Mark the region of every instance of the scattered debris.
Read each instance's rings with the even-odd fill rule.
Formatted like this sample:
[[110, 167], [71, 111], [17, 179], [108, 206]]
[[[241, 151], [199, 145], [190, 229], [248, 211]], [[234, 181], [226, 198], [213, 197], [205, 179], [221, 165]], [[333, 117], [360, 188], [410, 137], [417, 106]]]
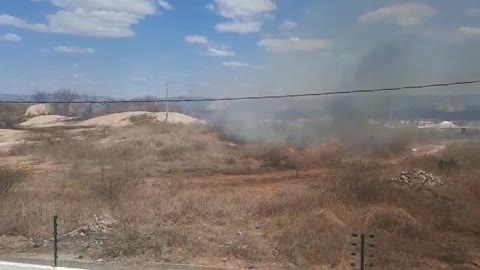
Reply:
[[79, 236], [83, 237], [89, 234], [96, 233], [110, 233], [112, 229], [115, 224], [115, 221], [111, 216], [107, 215], [100, 216], [94, 215], [94, 218], [90, 221], [89, 221], [87, 225], [81, 227], [64, 235], [61, 236], [60, 239], [67, 237]]
[[412, 186], [424, 186], [422, 185], [433, 186], [444, 185], [445, 183], [444, 181], [430, 173], [424, 171], [416, 168], [402, 173], [398, 177], [390, 179], [391, 182], [396, 184]]

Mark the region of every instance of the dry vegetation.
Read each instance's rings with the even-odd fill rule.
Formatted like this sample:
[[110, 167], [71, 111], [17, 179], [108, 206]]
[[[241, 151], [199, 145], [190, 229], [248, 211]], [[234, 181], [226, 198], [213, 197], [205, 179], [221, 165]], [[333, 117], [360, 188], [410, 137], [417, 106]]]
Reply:
[[[236, 145], [221, 141], [206, 126], [153, 124], [147, 119], [135, 119], [136, 127], [119, 129], [63, 130], [36, 131], [28, 140], [12, 149], [8, 158], [29, 158], [40, 164], [48, 163], [49, 167], [33, 168], [29, 177], [23, 170], [0, 169], [0, 181], [14, 175], [16, 185], [0, 193], [0, 235], [24, 236], [38, 243], [50, 237], [51, 218], [55, 213], [60, 216], [62, 234], [86, 225], [95, 215], [112, 217], [115, 222], [110, 230], [96, 234], [83, 236], [88, 245], [80, 245], [76, 238], [61, 240], [70, 253], [89, 258], [125, 259], [132, 258], [164, 262], [184, 262], [264, 269], [349, 269], [351, 232], [375, 233], [377, 247], [374, 252], [376, 269], [477, 269], [480, 252], [480, 144], [453, 144], [438, 157], [413, 157], [394, 162], [379, 162], [375, 155], [383, 156], [386, 147], [389, 155], [406, 147], [409, 141], [379, 144], [383, 150], [379, 153], [369, 148], [370, 159], [354, 160], [307, 149], [298, 151], [295, 155], [286, 155], [283, 148]], [[423, 169], [442, 177], [448, 184], [444, 187], [426, 187], [415, 190], [399, 188], [384, 181], [413, 166]], [[21, 251], [36, 251], [34, 247], [26, 245]], [[439, 165], [454, 159], [456, 165]], [[5, 250], [0, 240], [0, 251]]]
[[25, 112], [26, 106], [22, 105], [12, 104], [3, 103], [5, 104], [0, 104], [0, 128], [10, 128], [21, 122], [23, 119], [23, 113]]

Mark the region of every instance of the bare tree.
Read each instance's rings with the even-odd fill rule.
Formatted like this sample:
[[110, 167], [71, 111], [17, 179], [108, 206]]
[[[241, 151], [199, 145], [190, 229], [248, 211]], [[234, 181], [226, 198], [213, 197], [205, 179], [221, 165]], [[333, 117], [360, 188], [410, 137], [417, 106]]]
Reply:
[[145, 96], [132, 99], [132, 101], [138, 101], [132, 104], [135, 110], [140, 110], [144, 111], [157, 112], [161, 110], [161, 109], [158, 103], [152, 101], [158, 100], [158, 98], [154, 96], [150, 95]]
[[[93, 115], [94, 108], [94, 104], [92, 103], [84, 103], [86, 104], [81, 104], [80, 109], [81, 107], [80, 113], [81, 117], [85, 117], [83, 118], [89, 117]], [[95, 96], [89, 96], [89, 95], [85, 93], [81, 95], [80, 99], [85, 102], [92, 101], [94, 102], [98, 100], [97, 99]]]
[[62, 102], [62, 104], [57, 104], [60, 106], [56, 106], [57, 110], [63, 115], [69, 115], [70, 113], [70, 107], [71, 103], [79, 99], [80, 95], [76, 92], [70, 89], [64, 88], [56, 91], [54, 94], [55, 101]]
[[32, 95], [33, 101], [40, 103], [44, 103], [48, 101], [49, 93], [45, 91], [37, 91]]
[[108, 102], [112, 101], [116, 101], [114, 99], [110, 98], [106, 98], [105, 101], [106, 101], [102, 106], [102, 113], [104, 114], [108, 114], [116, 112], [116, 110], [115, 110], [117, 106], [113, 106], [116, 105]]

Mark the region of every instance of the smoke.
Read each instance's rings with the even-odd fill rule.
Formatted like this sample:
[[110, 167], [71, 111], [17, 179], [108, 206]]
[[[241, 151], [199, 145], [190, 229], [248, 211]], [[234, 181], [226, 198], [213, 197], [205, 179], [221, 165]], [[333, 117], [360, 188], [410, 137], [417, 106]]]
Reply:
[[[237, 72], [232, 76], [227, 73], [216, 74], [212, 79], [214, 85], [221, 85], [221, 90], [212, 95], [264, 95], [292, 93], [303, 93], [392, 87], [476, 79], [480, 78], [480, 57], [472, 44], [464, 44], [462, 49], [454, 49], [448, 46], [422, 40], [405, 40], [400, 39], [381, 42], [348, 52], [338, 51], [330, 53], [309, 53], [271, 54], [263, 71]], [[428, 89], [395, 93], [382, 93], [299, 99], [232, 103], [212, 117], [211, 121], [222, 129], [223, 133], [245, 141], [254, 142], [313, 144], [318, 143], [330, 135], [368, 133], [370, 119], [387, 122], [392, 108], [394, 115], [408, 115], [414, 119], [421, 114], [410, 110], [409, 97], [413, 104], [418, 96], [429, 97], [421, 104], [416, 103], [415, 107], [437, 107], [435, 101], [438, 97], [474, 93], [478, 93], [478, 87], [471, 86]], [[243, 87], [246, 82], [250, 87]]]

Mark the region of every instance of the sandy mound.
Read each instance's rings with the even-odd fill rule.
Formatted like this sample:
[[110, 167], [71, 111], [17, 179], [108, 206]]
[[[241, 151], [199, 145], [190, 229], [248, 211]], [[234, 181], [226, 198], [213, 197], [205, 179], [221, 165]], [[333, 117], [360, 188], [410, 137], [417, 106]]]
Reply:
[[[165, 112], [161, 112], [155, 113], [143, 111], [136, 111], [132, 112], [127, 112], [111, 114], [93, 118], [79, 122], [69, 121], [75, 118], [58, 115], [47, 115], [34, 117], [18, 125], [21, 127], [36, 128], [40, 128], [64, 126], [69, 126], [88, 127], [92, 126], [115, 127], [121, 127], [128, 126], [132, 124], [129, 118], [132, 116], [147, 115], [155, 117], [158, 121], [162, 122], [165, 121], [166, 116]], [[170, 112], [168, 123], [180, 123], [184, 124], [201, 123], [202, 121], [193, 117], [180, 113]]]
[[[81, 122], [75, 125], [78, 126], [98, 126], [117, 127], [121, 127], [131, 125], [129, 118], [132, 116], [145, 115], [154, 116], [159, 121], [165, 121], [165, 112], [160, 112], [156, 113], [141, 111], [136, 111], [134, 112], [127, 112], [111, 114], [93, 118]], [[200, 120], [190, 116], [184, 114], [171, 112], [169, 115], [168, 123], [176, 123], [189, 124], [202, 122]]]
[[0, 139], [6, 139], [17, 138], [25, 134], [25, 131], [18, 130], [6, 129], [0, 129]]
[[8, 129], [0, 129], [0, 151], [5, 150], [7, 150], [12, 146], [20, 142], [26, 133], [25, 131], [12, 130]]
[[62, 126], [63, 126], [67, 125], [66, 121], [74, 119], [72, 117], [68, 117], [59, 115], [43, 115], [41, 116], [37, 116], [30, 119], [18, 125], [21, 127], [38, 128], [39, 128]]

